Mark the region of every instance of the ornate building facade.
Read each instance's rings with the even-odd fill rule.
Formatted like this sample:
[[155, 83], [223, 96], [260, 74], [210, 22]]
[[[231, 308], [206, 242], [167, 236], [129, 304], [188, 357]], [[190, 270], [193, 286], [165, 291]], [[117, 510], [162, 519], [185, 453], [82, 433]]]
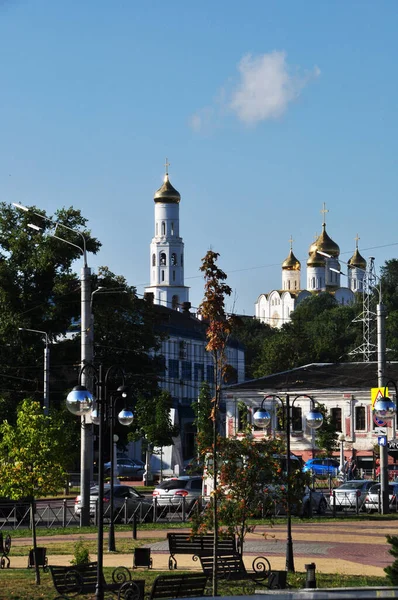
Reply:
[[[352, 304], [355, 300], [355, 294], [362, 292], [366, 268], [366, 261], [360, 254], [358, 248], [358, 235], [356, 239], [356, 247], [353, 255], [348, 262], [348, 287], [341, 287], [340, 278], [341, 273], [339, 260], [340, 250], [338, 245], [331, 239], [326, 230], [325, 218], [323, 218], [322, 232], [310, 246], [308, 254], [305, 288], [301, 286], [301, 264], [294, 254], [292, 246], [293, 239], [290, 239], [290, 251], [288, 257], [282, 262], [282, 289], [260, 294], [255, 305], [255, 316], [261, 321], [277, 328], [290, 321], [291, 314], [302, 301], [312, 295], [327, 292], [333, 295], [338, 303], [342, 305]], [[323, 215], [327, 212], [325, 205], [322, 211]]]

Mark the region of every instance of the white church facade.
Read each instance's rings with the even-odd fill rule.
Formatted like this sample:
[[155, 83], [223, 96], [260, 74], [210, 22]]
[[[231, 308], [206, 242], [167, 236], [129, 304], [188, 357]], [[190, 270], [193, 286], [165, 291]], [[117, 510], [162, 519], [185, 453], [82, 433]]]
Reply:
[[[290, 321], [292, 312], [305, 298], [324, 292], [331, 293], [340, 305], [349, 305], [354, 303], [356, 294], [363, 291], [364, 280], [366, 268], [366, 261], [360, 254], [358, 248], [358, 235], [356, 239], [356, 247], [353, 255], [348, 262], [348, 287], [342, 287], [340, 283], [340, 266], [339, 259], [340, 251], [339, 246], [327, 235], [325, 219], [323, 219], [322, 232], [310, 246], [308, 255], [305, 287], [301, 287], [301, 263], [294, 255], [292, 247], [292, 240], [289, 254], [282, 264], [282, 289], [260, 294], [255, 305], [255, 316], [262, 322], [277, 328]], [[323, 214], [327, 212], [324, 207]]]

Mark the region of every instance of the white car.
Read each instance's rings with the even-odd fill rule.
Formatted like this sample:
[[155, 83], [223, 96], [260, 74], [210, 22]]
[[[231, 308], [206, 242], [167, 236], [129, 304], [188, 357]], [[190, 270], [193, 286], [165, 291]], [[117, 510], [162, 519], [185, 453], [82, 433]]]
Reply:
[[202, 494], [202, 476], [196, 476], [192, 477], [188, 476], [183, 476], [176, 478], [172, 478], [164, 481], [154, 489], [152, 494], [154, 499], [156, 498], [157, 507], [173, 506], [178, 509], [182, 509], [183, 503], [185, 497], [185, 504], [186, 510], [190, 510], [201, 496]]
[[364, 507], [363, 507], [368, 490], [376, 483], [374, 480], [351, 480], [344, 483], [330, 492], [330, 506], [333, 510], [333, 506], [337, 510], [349, 509], [354, 510], [358, 509], [363, 511]]
[[[364, 506], [365, 510], [369, 513], [377, 511], [380, 509], [379, 502], [381, 503], [381, 483], [376, 483], [369, 489], [365, 499]], [[388, 483], [389, 503], [389, 507], [390, 511], [397, 512], [398, 508], [398, 483]]]

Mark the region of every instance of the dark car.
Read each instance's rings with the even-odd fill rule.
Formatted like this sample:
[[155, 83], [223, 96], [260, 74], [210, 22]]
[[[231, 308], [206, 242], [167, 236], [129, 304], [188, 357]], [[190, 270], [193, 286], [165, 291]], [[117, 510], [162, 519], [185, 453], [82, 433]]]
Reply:
[[[113, 497], [114, 499], [114, 516], [115, 520], [123, 520], [125, 511], [127, 508], [127, 515], [129, 520], [134, 513], [141, 520], [152, 522], [153, 518], [153, 506], [152, 499], [149, 499], [132, 487], [127, 485], [115, 485]], [[110, 486], [105, 484], [104, 491], [103, 502], [104, 518], [110, 518]], [[93, 517], [97, 509], [98, 497], [98, 486], [93, 486], [90, 490], [90, 515]], [[74, 511], [76, 515], [80, 515], [81, 511], [81, 497], [80, 495], [75, 498], [75, 507]]]
[[[114, 463], [114, 472], [116, 476], [127, 478], [132, 478], [137, 477], [141, 478], [145, 470], [145, 465], [142, 460], [118, 457], [115, 465]], [[110, 476], [111, 468], [111, 463], [109, 462], [104, 464], [104, 471], [106, 476]]]

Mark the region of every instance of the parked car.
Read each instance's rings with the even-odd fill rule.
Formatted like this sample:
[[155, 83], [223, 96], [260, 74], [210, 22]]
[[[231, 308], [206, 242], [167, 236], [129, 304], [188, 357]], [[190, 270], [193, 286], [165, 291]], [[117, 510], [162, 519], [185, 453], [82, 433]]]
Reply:
[[[140, 519], [146, 521], [153, 521], [153, 502], [137, 491], [134, 487], [125, 485], [114, 485], [114, 518], [121, 521], [124, 517], [124, 509], [125, 503], [127, 508], [127, 517], [130, 518], [135, 512]], [[90, 490], [90, 515], [94, 516], [97, 509], [98, 497], [98, 486], [93, 486]], [[105, 484], [103, 501], [104, 505], [104, 518], [110, 518], [110, 486]], [[81, 512], [81, 497], [79, 494], [75, 500], [74, 513], [79, 516]]]
[[374, 480], [351, 480], [344, 483], [330, 492], [330, 504], [333, 508], [333, 493], [335, 496], [335, 506], [336, 510], [349, 509], [356, 510], [357, 505], [360, 510], [364, 510], [364, 502], [369, 489], [376, 483]]
[[[127, 478], [132, 478], [137, 476], [142, 477], [145, 470], [145, 464], [141, 460], [118, 457], [115, 465], [114, 466], [114, 472], [117, 476]], [[111, 468], [111, 463], [107, 462], [104, 466], [104, 472], [106, 476], [110, 476]]]
[[[376, 483], [369, 489], [365, 499], [364, 506], [365, 510], [369, 513], [379, 511], [379, 501], [381, 490], [381, 483]], [[398, 500], [398, 482], [394, 483], [388, 483], [389, 503], [389, 510], [397, 512]]]
[[[291, 507], [291, 513], [304, 517], [308, 517], [312, 514], [324, 515], [328, 506], [327, 501], [323, 493], [315, 489], [308, 486], [305, 486], [299, 510], [298, 505]], [[281, 515], [286, 514], [286, 503], [283, 498], [285, 494], [284, 490], [282, 486], [268, 486], [264, 491], [264, 500], [267, 502], [269, 513], [275, 515]]]
[[312, 458], [305, 463], [303, 467], [303, 472], [309, 472], [315, 475], [336, 477], [339, 471], [339, 463], [336, 459], [332, 458]]
[[152, 496], [157, 499], [157, 506], [162, 507], [173, 505], [174, 506], [182, 506], [182, 499], [185, 498], [185, 505], [187, 510], [189, 511], [202, 494], [202, 476], [182, 476], [177, 478], [172, 478], [164, 481], [154, 489]]

